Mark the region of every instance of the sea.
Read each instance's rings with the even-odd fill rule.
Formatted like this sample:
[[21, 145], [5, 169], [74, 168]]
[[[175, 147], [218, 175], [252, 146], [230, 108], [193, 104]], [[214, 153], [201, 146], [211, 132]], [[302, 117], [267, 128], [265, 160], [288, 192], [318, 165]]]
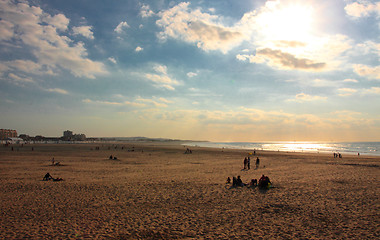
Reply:
[[337, 142], [333, 143], [329, 142], [189, 142], [182, 145], [191, 146], [207, 147], [216, 148], [238, 149], [255, 150], [280, 151], [283, 152], [299, 152], [322, 153], [333, 153], [350, 154], [354, 154], [380, 156], [380, 142]]

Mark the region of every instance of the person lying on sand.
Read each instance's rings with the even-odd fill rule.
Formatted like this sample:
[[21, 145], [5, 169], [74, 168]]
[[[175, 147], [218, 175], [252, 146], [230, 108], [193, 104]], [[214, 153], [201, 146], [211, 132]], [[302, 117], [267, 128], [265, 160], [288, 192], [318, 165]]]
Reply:
[[48, 173], [46, 173], [43, 179], [43, 181], [47, 181], [51, 180], [56, 181], [63, 181], [63, 179], [61, 178], [54, 178]]

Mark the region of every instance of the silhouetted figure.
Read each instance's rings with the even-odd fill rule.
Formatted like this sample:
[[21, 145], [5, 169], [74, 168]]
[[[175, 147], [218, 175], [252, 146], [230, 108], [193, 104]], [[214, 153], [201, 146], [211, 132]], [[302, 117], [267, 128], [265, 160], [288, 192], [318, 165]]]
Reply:
[[233, 187], [237, 186], [237, 178], [235, 177], [233, 177], [233, 181], [232, 185]]
[[111, 156], [110, 154], [109, 159], [112, 160], [113, 158], [112, 154]]
[[245, 186], [244, 185], [243, 181], [241, 179], [239, 175], [238, 178], [236, 180], [236, 186], [241, 187]]
[[251, 186], [249, 187], [256, 187], [257, 185], [257, 179], [251, 179], [251, 181], [249, 185]]
[[248, 157], [247, 162], [247, 168], [249, 171], [250, 167], [250, 160], [251, 162], [250, 157]]
[[48, 181], [53, 179], [53, 177], [48, 173], [47, 172], [43, 178], [43, 181]]
[[268, 189], [271, 183], [269, 179], [269, 177], [268, 177], [263, 174], [261, 178], [259, 180], [258, 187], [261, 189]]
[[230, 176], [229, 178], [228, 176], [226, 183], [226, 184], [230, 184], [231, 182]]
[[244, 169], [248, 168], [247, 167], [248, 160], [246, 156], [243, 162], [244, 166], [243, 170]]
[[258, 169], [260, 164], [260, 160], [257, 156], [256, 163], [256, 169]]

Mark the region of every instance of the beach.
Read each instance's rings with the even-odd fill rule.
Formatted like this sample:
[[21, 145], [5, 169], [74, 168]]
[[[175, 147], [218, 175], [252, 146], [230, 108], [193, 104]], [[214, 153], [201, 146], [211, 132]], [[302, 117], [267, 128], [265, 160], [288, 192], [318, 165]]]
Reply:
[[[345, 155], [341, 158], [333, 158], [333, 154], [256, 151], [256, 155], [248, 150], [190, 147], [193, 153], [185, 154], [187, 147], [175, 142], [128, 142], [124, 143], [60, 144], [35, 144], [17, 145], [0, 148], [0, 196], [1, 200], [0, 239], [212, 239], [380, 239], [380, 157], [372, 156]], [[272, 188], [264, 191], [247, 187], [233, 187], [225, 182], [228, 177], [240, 176], [244, 183], [260, 178], [263, 173], [272, 181]], [[251, 170], [243, 170], [243, 159], [251, 156]], [[55, 178], [62, 178], [62, 181], [41, 181], [47, 172]], [[260, 167], [255, 170], [255, 158], [260, 157]], [[52, 165], [52, 157], [59, 165]]]

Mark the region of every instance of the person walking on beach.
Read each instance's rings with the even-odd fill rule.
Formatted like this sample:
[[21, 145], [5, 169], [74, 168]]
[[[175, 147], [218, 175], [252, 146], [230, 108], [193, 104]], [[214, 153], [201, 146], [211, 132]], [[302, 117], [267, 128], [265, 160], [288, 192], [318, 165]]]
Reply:
[[247, 167], [248, 160], [246, 156], [243, 163], [244, 165], [244, 169], [243, 167], [244, 171]]
[[250, 170], [250, 157], [248, 157], [247, 162], [247, 169]]
[[257, 156], [256, 163], [256, 169], [258, 169], [260, 162], [260, 160]]

